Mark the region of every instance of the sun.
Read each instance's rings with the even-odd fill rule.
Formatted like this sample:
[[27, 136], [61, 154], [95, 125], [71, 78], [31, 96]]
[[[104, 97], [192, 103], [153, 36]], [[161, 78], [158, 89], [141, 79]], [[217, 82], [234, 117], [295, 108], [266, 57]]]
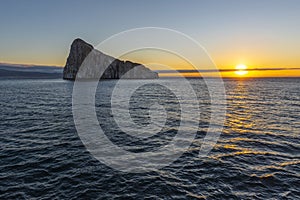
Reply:
[[238, 76], [243, 76], [249, 73], [248, 72], [246, 69], [247, 69], [247, 66], [243, 64], [240, 64], [236, 66], [235, 69], [236, 69], [235, 74], [240, 75]]

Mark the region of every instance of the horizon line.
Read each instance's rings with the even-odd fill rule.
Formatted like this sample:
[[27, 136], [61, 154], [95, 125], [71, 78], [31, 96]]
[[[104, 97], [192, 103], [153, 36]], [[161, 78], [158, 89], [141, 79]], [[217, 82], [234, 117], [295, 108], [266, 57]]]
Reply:
[[[246, 71], [275, 71], [294, 70], [300, 70], [300, 67], [288, 67], [286, 68], [282, 67], [276, 68], [272, 67], [268, 68], [264, 67], [263, 68], [259, 68], [255, 67], [257, 68], [249, 68], [241, 70], [235, 69], [198, 69], [200, 70], [192, 69], [181, 69], [175, 70], [177, 69], [171, 70], [151, 70], [160, 74], [173, 73], [204, 73], [223, 72], [227, 72]], [[60, 65], [56, 65], [36, 64], [28, 64], [14, 63], [4, 62], [0, 62], [0, 66], [7, 65], [14, 67], [53, 67], [62, 68], [65, 67]], [[144, 64], [140, 64], [146, 66], [148, 66]]]
[[282, 68], [253, 68], [241, 70], [235, 69], [211, 69], [187, 70], [183, 69], [175, 70], [152, 70], [154, 71], [161, 74], [170, 73], [203, 73], [220, 72], [228, 72], [245, 71], [276, 71], [293, 70], [300, 70], [300, 68], [299, 67], [295, 68], [290, 68], [292, 67], [286, 68], [280, 67]]

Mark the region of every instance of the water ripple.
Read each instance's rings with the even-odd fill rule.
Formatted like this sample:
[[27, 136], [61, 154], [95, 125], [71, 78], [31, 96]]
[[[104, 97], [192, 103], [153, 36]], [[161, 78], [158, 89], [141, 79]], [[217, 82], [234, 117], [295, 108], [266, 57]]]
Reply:
[[[76, 132], [72, 116], [71, 103], [72, 83], [58, 80], [1, 80], [0, 88], [1, 92], [0, 159], [0, 199], [159, 199], [298, 199], [300, 195], [299, 185], [300, 179], [300, 147], [299, 143], [300, 123], [300, 79], [254, 79], [241, 81], [235, 80], [226, 80], [225, 84], [227, 92], [228, 108], [224, 130], [218, 143], [207, 157], [199, 159], [198, 155], [209, 119], [209, 98], [204, 83], [198, 80], [191, 80], [197, 94], [201, 101], [200, 107], [203, 112], [196, 139], [188, 151], [171, 165], [162, 169], [142, 174], [126, 174], [107, 167], [92, 157], [82, 144]], [[180, 115], [176, 106], [177, 100], [170, 95], [164, 98], [169, 111], [170, 122], [161, 135], [140, 140], [122, 133], [118, 128], [112, 118], [109, 99], [109, 89], [115, 85], [114, 81], [103, 81], [106, 89], [98, 91], [96, 106], [99, 122], [109, 138], [115, 143], [133, 152], [152, 151], [168, 143], [176, 133]], [[137, 123], [144, 123], [147, 117], [138, 115], [144, 112], [147, 106], [141, 105], [131, 112], [135, 117]], [[156, 97], [157, 90], [145, 91], [152, 100]], [[133, 105], [137, 107], [142, 99], [134, 98]], [[180, 85], [174, 80], [165, 80], [172, 84], [177, 84], [180, 90]], [[184, 104], [191, 105], [194, 101], [188, 100]], [[186, 121], [195, 122], [192, 118]]]

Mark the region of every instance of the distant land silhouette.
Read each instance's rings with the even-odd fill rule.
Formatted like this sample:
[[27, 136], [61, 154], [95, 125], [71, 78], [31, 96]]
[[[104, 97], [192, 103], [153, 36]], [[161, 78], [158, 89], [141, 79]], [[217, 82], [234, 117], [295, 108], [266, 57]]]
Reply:
[[15, 78], [19, 79], [23, 78], [42, 79], [54, 79], [61, 78], [63, 69], [62, 67], [54, 66], [44, 66], [26, 65], [8, 64], [4, 63], [0, 63], [0, 77], [3, 78]]

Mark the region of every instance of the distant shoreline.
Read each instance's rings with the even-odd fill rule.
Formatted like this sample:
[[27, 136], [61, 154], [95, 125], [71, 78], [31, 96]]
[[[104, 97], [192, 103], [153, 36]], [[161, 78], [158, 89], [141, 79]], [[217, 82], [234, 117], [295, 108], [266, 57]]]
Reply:
[[[2, 76], [0, 73], [0, 80], [36, 80], [40, 79], [43, 80], [50, 79], [54, 80], [57, 79], [61, 79], [62, 81], [62, 74], [53, 74], [52, 76], [48, 74], [45, 74], [45, 76], [18, 76], [14, 75], [10, 76]], [[222, 80], [227, 80], [242, 81], [261, 80], [273, 79], [274, 80], [287, 79], [291, 80], [296, 79], [300, 79], [300, 77], [246, 77], [242, 78], [228, 77], [223, 77]], [[100, 81], [106, 81], [125, 80], [131, 81], [138, 80], [163, 80], [182, 79], [183, 77], [161, 77], [157, 79], [100, 79]], [[187, 79], [199, 79], [203, 80], [204, 79], [210, 80], [217, 79], [221, 79], [218, 77], [185, 77]], [[82, 81], [98, 81], [95, 79], [93, 80], [79, 80]], [[64, 81], [70, 81], [65, 79]]]

